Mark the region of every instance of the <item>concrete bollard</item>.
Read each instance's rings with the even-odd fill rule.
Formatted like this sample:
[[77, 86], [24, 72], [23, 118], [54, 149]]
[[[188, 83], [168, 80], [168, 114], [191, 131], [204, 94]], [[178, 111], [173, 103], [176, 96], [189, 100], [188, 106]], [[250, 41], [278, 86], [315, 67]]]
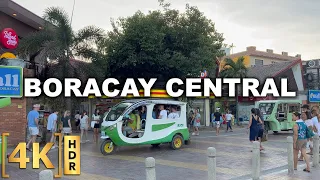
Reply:
[[53, 172], [50, 170], [42, 170], [39, 174], [39, 180], [53, 180]]
[[148, 157], [148, 159], [147, 157], [145, 161], [146, 171], [146, 180], [156, 180], [155, 162], [155, 159], [152, 157]]
[[289, 175], [293, 175], [294, 173], [294, 164], [293, 149], [293, 137], [289, 136], [287, 138], [287, 147], [288, 163], [288, 173]]
[[213, 147], [209, 147], [207, 150], [208, 156], [207, 160], [208, 172], [208, 180], [216, 180], [216, 149]]
[[319, 167], [319, 135], [317, 134], [315, 134], [313, 138], [313, 153], [312, 151], [313, 155], [313, 167]]
[[260, 143], [258, 141], [254, 141], [253, 143], [252, 166], [252, 179], [255, 180], [259, 180], [260, 178]]

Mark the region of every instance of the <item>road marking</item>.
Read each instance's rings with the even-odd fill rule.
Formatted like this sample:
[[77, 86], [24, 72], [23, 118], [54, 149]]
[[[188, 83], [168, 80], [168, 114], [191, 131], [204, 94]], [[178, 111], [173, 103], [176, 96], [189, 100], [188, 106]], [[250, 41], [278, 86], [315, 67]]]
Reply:
[[[160, 164], [160, 165], [176, 167], [190, 169], [194, 170], [207, 171], [207, 165], [190, 163], [184, 162], [172, 161], [170, 160], [156, 159], [156, 164]], [[145, 163], [145, 158], [142, 157], [132, 156], [117, 155], [103, 156], [102, 154], [98, 153], [83, 151], [81, 151], [81, 154], [89, 156], [98, 157], [103, 157], [109, 159], [120, 160], [138, 162]], [[243, 176], [251, 173], [252, 172], [246, 169], [233, 169], [220, 167], [216, 167], [216, 171], [219, 173], [236, 176]]]
[[[231, 143], [223, 142], [207, 141], [195, 140], [191, 140], [191, 142], [200, 143], [202, 143], [214, 145], [216, 144], [221, 145], [229, 146], [244, 147], [252, 148], [254, 146], [250, 145], [242, 144]], [[281, 152], [287, 152], [287, 150], [282, 148], [278, 148], [265, 146], [263, 147], [267, 150], [269, 150]]]
[[[248, 154], [230, 153], [221, 151], [217, 151], [217, 155], [218, 157], [221, 156], [230, 157], [238, 159], [238, 158], [251, 160], [252, 156], [252, 154]], [[262, 160], [265, 161], [272, 163], [276, 163], [279, 164], [281, 162], [287, 162], [287, 160], [285, 159], [274, 158], [266, 157], [261, 157]], [[207, 154], [207, 150], [198, 149], [192, 148], [183, 148], [179, 150], [190, 152], [205, 154]]]
[[[121, 179], [111, 178], [113, 177], [108, 177], [101, 175], [94, 174], [81, 172], [80, 175], [65, 175], [61, 176], [64, 178], [71, 179], [89, 180], [87, 179], [94, 180], [119, 180]], [[42, 163], [40, 163], [40, 165], [39, 169], [34, 169], [33, 170], [32, 165], [28, 164], [26, 169], [32, 171], [39, 173], [43, 170], [51, 170], [53, 173], [53, 175], [58, 174], [58, 169], [49, 169], [45, 168], [44, 164]], [[10, 163], [6, 165], [17, 168], [19, 168], [19, 164], [17, 163]], [[32, 163], [31, 161], [30, 163]], [[23, 170], [22, 168], [21, 170]], [[62, 170], [63, 172], [63, 169]]]
[[231, 134], [223, 135], [215, 136], [217, 135], [211, 136], [194, 136], [190, 137], [193, 139], [194, 138], [203, 138], [214, 137], [215, 138], [220, 137], [224, 137], [233, 136], [242, 135], [246, 133], [238, 133], [236, 134]]
[[[277, 142], [284, 143], [288, 141], [284, 140], [269, 140], [266, 142]], [[248, 138], [240, 137], [232, 137], [228, 136], [230, 137], [224, 137], [226, 138], [239, 139], [248, 140]]]

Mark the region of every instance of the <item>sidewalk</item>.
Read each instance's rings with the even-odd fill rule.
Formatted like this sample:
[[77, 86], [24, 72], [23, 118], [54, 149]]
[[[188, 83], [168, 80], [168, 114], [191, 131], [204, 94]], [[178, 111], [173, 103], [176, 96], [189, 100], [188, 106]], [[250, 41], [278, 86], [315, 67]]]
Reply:
[[320, 167], [316, 168], [311, 168], [311, 172], [309, 173], [303, 171], [303, 170], [305, 167], [305, 165], [299, 167], [297, 171], [296, 172], [295, 170], [293, 175], [288, 175], [288, 174], [287, 170], [285, 170], [267, 175], [261, 177], [261, 179], [266, 180], [306, 180], [308, 179], [313, 180], [320, 179]]

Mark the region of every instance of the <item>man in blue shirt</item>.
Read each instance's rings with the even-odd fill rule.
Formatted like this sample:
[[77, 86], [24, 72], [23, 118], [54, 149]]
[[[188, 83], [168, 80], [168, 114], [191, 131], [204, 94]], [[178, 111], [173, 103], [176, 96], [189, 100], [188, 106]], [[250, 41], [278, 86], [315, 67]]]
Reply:
[[28, 124], [28, 129], [31, 137], [27, 145], [26, 146], [27, 150], [31, 151], [29, 147], [29, 146], [35, 142], [38, 134], [39, 134], [39, 125], [38, 127], [39, 119], [39, 112], [38, 112], [40, 108], [40, 104], [37, 104], [33, 105], [33, 110], [29, 112], [27, 116]]
[[52, 149], [56, 148], [55, 141], [56, 143], [56, 139], [54, 135], [54, 134], [57, 130], [57, 125], [58, 111], [55, 111], [51, 114], [50, 114], [48, 118], [47, 129], [51, 134], [51, 137], [50, 142], [55, 144], [54, 145], [52, 148]]

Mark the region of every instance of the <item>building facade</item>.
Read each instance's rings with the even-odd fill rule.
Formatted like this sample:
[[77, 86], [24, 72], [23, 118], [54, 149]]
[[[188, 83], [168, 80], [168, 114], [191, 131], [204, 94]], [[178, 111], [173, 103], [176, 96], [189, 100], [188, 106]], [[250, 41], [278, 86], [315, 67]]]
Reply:
[[[36, 70], [40, 68], [30, 67], [28, 61], [31, 59], [21, 59], [17, 56], [16, 49], [19, 45], [19, 40], [26, 36], [30, 33], [35, 32], [41, 30], [44, 24], [44, 20], [39, 17], [16, 3], [10, 0], [0, 0], [0, 29], [2, 37], [0, 38], [2, 39], [0, 47], [0, 56], [1, 58], [0, 65], [17, 65], [17, 61], [19, 66], [23, 67], [23, 77], [35, 77], [39, 71]], [[0, 132], [6, 132], [10, 133], [8, 140], [9, 145], [14, 145], [18, 143], [26, 140], [26, 129], [27, 121], [26, 117], [32, 106], [32, 99], [23, 98], [11, 98], [11, 105], [0, 109]], [[11, 45], [15, 45], [14, 47]]]
[[282, 54], [277, 54], [272, 51], [274, 50], [268, 49], [265, 51], [261, 51], [257, 50], [255, 46], [251, 46], [247, 47], [246, 51], [241, 52], [225, 56], [226, 57], [221, 58], [220, 69], [222, 69], [224, 64], [224, 59], [226, 58], [230, 58], [236, 61], [239, 57], [243, 57], [245, 66], [249, 68], [250, 67], [267, 65], [276, 63], [280, 63], [289, 61], [293, 61], [299, 59], [301, 59], [301, 55], [299, 54], [295, 56], [290, 56], [289, 57], [288, 52], [282, 52]]

